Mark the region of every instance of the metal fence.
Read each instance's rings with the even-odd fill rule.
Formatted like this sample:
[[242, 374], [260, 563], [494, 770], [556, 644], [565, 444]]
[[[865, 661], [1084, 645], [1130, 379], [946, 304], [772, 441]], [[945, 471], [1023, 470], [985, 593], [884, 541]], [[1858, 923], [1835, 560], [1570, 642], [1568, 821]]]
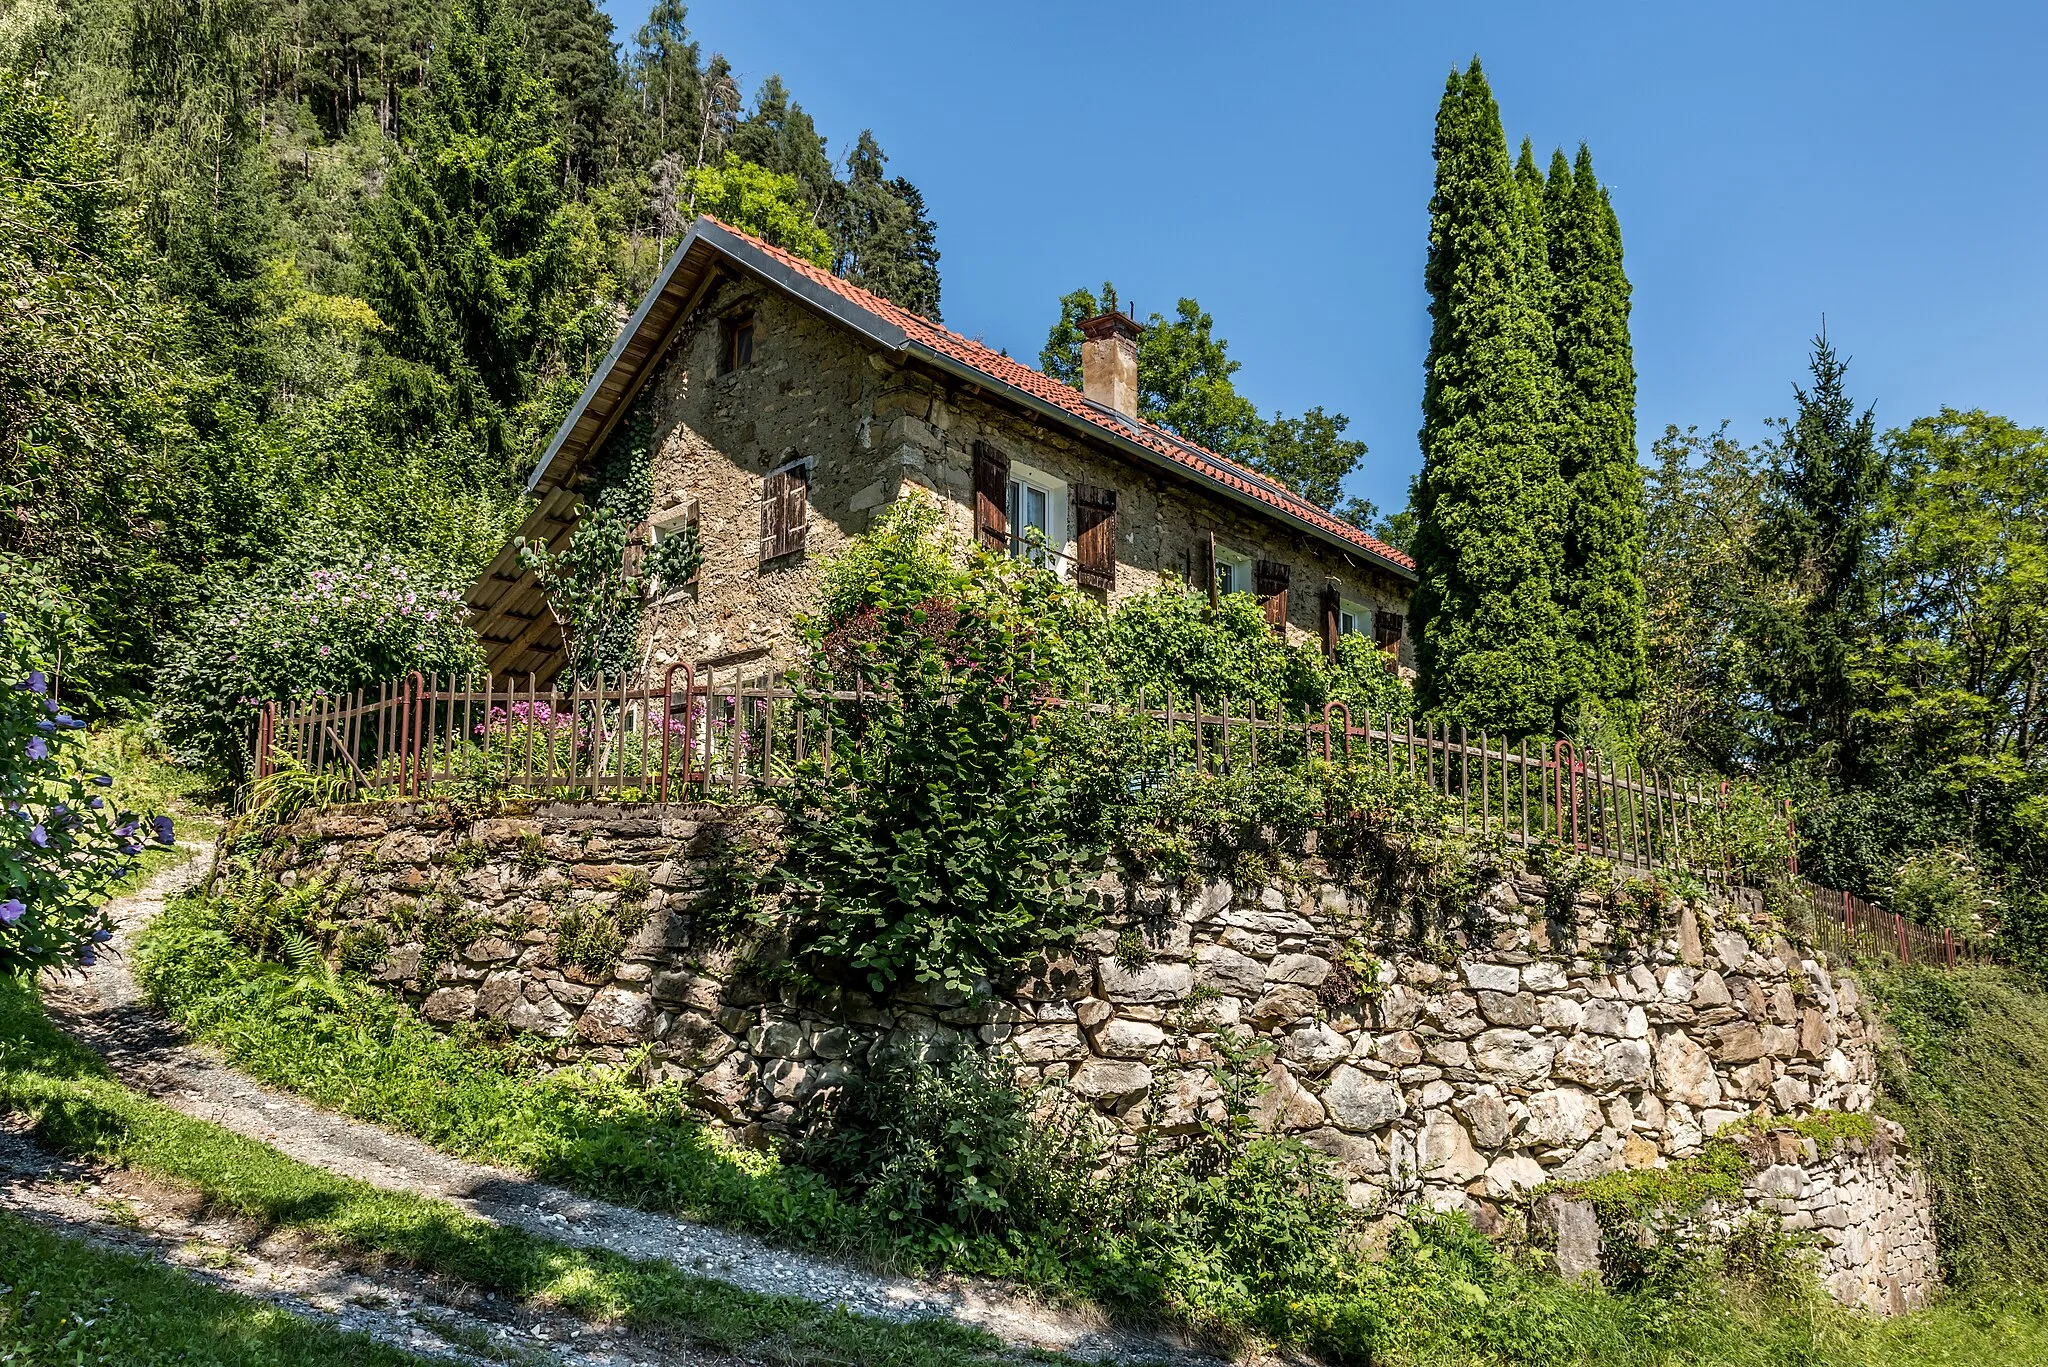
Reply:
[[[872, 690], [797, 691], [778, 682], [758, 663], [712, 668], [673, 664], [655, 682], [605, 681], [561, 691], [489, 677], [412, 676], [356, 691], [261, 705], [255, 747], [259, 781], [286, 763], [319, 779], [336, 798], [418, 797], [475, 791], [642, 802], [728, 800], [787, 783], [802, 764], [833, 772], [835, 751], [888, 698]], [[1483, 833], [1520, 846], [1553, 845], [1645, 873], [1679, 869], [1714, 882], [1754, 885], [1789, 871], [1745, 863], [1736, 829], [1740, 808], [1794, 836], [1790, 802], [1764, 809], [1729, 786], [1605, 760], [1566, 741], [1509, 740], [1455, 726], [1353, 712], [1339, 701], [1302, 720], [1250, 701], [1167, 695], [1152, 706], [1052, 698], [1040, 700], [1045, 711], [1084, 709], [1140, 726], [1153, 739], [1148, 755], [1172, 768], [1241, 774], [1317, 756], [1382, 770], [1436, 794], [1461, 834]], [[1950, 965], [1972, 954], [1953, 934], [1904, 921], [1855, 898], [1811, 885], [1811, 943]], [[1167, 774], [1154, 767], [1143, 777], [1154, 783]]]

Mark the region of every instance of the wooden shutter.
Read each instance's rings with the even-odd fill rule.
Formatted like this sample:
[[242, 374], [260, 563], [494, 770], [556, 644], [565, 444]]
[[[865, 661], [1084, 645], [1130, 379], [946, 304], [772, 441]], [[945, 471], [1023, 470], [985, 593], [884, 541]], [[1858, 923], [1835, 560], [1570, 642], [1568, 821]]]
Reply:
[[1374, 635], [1376, 644], [1382, 649], [1397, 651], [1404, 634], [1404, 620], [1402, 614], [1381, 610], [1375, 613]]
[[1341, 626], [1340, 614], [1341, 608], [1341, 595], [1335, 586], [1326, 586], [1321, 594], [1320, 611], [1322, 641], [1326, 657], [1333, 661], [1336, 659]]
[[1284, 563], [1264, 561], [1257, 561], [1254, 572], [1256, 591], [1262, 603], [1268, 623], [1283, 634], [1288, 618], [1288, 592], [1291, 575], [1290, 568]]
[[1210, 607], [1213, 609], [1219, 606], [1219, 592], [1217, 580], [1217, 564], [1215, 536], [1212, 530], [1201, 545], [1203, 575]]
[[1117, 492], [1112, 489], [1077, 484], [1073, 489], [1077, 543], [1076, 583], [1082, 587], [1111, 591], [1115, 589], [1117, 560]]
[[773, 473], [764, 480], [762, 502], [761, 558], [762, 562], [802, 552], [807, 544], [809, 466], [797, 465]]
[[1008, 550], [1010, 530], [1007, 515], [1007, 502], [1009, 478], [1009, 461], [1007, 455], [978, 439], [973, 445], [973, 469], [976, 537], [985, 545], [1000, 552]]

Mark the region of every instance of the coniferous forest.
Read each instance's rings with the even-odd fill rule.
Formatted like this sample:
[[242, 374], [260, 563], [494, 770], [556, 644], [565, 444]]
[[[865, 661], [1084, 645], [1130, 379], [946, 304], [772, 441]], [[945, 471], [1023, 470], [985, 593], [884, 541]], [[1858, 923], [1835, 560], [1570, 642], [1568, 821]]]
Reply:
[[386, 548], [430, 574], [461, 581], [510, 535], [527, 466], [694, 215], [709, 211], [932, 317], [940, 313], [939, 253], [922, 197], [867, 131], [851, 137], [844, 161], [776, 76], [743, 93], [724, 57], [701, 49], [677, 0], [660, 0], [638, 32], [621, 36], [591, 1], [239, 0], [24, 0], [0, 17], [0, 273], [28, 305], [0, 317], [0, 565], [0, 606], [53, 643], [74, 700], [109, 711], [137, 707], [194, 619], [226, 589], [272, 571]]

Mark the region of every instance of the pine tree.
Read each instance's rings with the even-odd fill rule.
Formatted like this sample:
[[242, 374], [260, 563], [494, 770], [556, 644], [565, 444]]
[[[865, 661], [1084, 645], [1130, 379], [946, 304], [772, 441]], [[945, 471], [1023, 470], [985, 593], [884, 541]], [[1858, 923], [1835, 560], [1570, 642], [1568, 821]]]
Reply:
[[1458, 722], [1510, 734], [1538, 733], [1554, 726], [1563, 696], [1563, 621], [1556, 597], [1566, 494], [1551, 441], [1556, 402], [1554, 343], [1546, 308], [1551, 283], [1540, 249], [1540, 211], [1511, 166], [1496, 104], [1476, 59], [1464, 74], [1452, 71], [1439, 112], [1435, 140], [1437, 169], [1426, 275], [1433, 327], [1425, 378], [1422, 470], [1415, 489], [1417, 584], [1413, 597], [1421, 706]]
[[1624, 271], [1618, 222], [1583, 143], [1574, 166], [1556, 151], [1544, 191], [1548, 251], [1555, 292], [1552, 312], [1559, 378], [1558, 450], [1562, 474], [1570, 494], [1560, 595], [1568, 635], [1570, 700], [1589, 705], [1624, 735], [1635, 731], [1647, 678], [1643, 643], [1645, 518], [1643, 473], [1638, 459], [1634, 424], [1635, 378], [1629, 329], [1630, 287]]
[[863, 130], [849, 159], [835, 229], [835, 273], [914, 312], [938, 320], [940, 284], [934, 226], [924, 212], [922, 196], [906, 179], [885, 177], [887, 159], [870, 130]]
[[618, 166], [625, 154], [626, 90], [612, 37], [612, 20], [590, 0], [527, 0], [523, 16], [531, 59], [553, 85], [563, 119], [562, 178], [579, 192], [592, 186]]

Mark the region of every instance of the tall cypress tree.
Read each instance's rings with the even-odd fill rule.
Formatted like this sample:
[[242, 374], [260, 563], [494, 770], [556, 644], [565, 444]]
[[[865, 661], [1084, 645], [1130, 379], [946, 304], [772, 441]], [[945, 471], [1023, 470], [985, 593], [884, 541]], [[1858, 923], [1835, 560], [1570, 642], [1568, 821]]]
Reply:
[[1624, 272], [1618, 223], [1605, 190], [1596, 182], [1589, 150], [1582, 143], [1574, 166], [1556, 151], [1544, 191], [1548, 252], [1555, 290], [1552, 314], [1559, 378], [1558, 453], [1570, 496], [1560, 593], [1569, 645], [1569, 705], [1581, 701], [1599, 710], [1616, 729], [1632, 734], [1639, 716], [1646, 671], [1643, 643], [1645, 519], [1643, 473], [1638, 461], [1634, 423], [1635, 377], [1629, 328], [1630, 286]]
[[1541, 250], [1540, 204], [1519, 184], [1509, 157], [1496, 104], [1476, 58], [1467, 71], [1450, 75], [1435, 129], [1436, 178], [1426, 279], [1431, 298], [1432, 336], [1425, 377], [1422, 469], [1415, 487], [1417, 583], [1413, 601], [1421, 705], [1455, 721], [1510, 734], [1541, 732], [1554, 725], [1562, 696], [1563, 622], [1557, 598], [1565, 492], [1550, 433], [1555, 407], [1554, 341], [1547, 311], [1551, 283]]

